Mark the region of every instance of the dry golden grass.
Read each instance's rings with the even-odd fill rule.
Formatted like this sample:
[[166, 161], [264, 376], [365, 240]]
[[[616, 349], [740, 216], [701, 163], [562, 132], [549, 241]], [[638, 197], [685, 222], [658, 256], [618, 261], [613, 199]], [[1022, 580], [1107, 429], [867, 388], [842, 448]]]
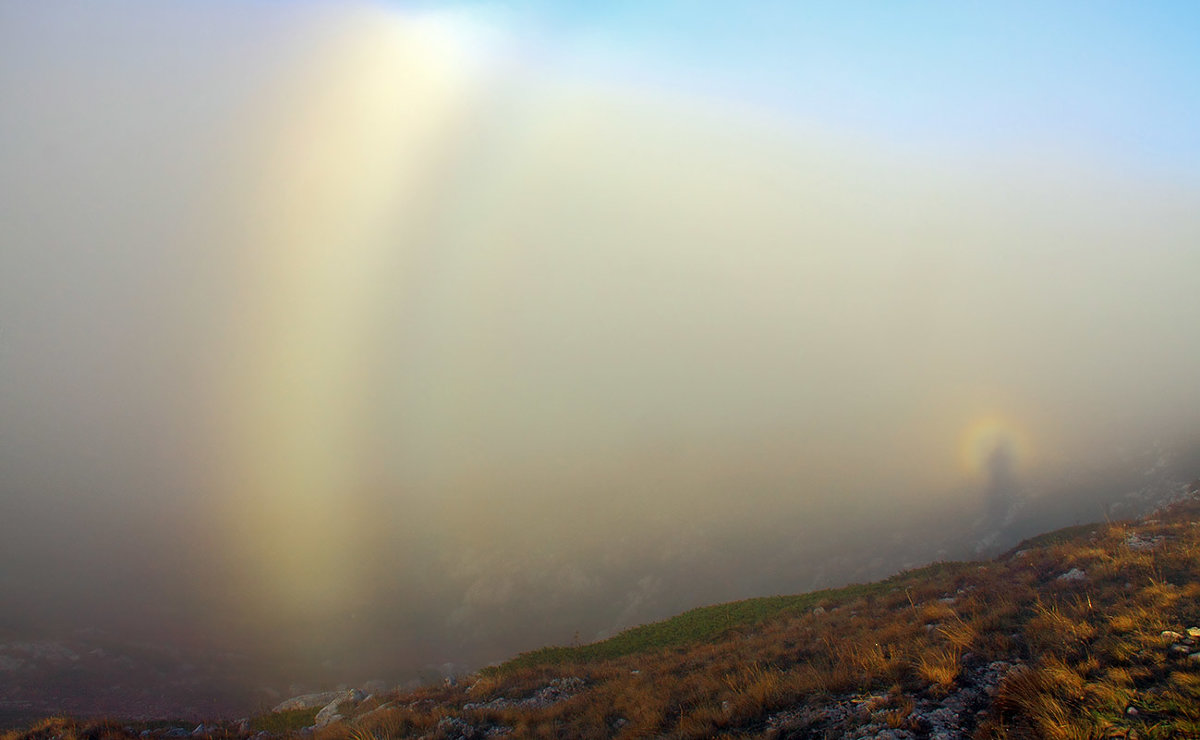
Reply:
[[918, 675], [931, 684], [935, 692], [945, 694], [952, 688], [961, 670], [960, 660], [962, 654], [957, 647], [950, 647], [936, 648], [917, 657], [916, 667]]
[[893, 729], [913, 729], [912, 715], [915, 708], [915, 702], [908, 696], [899, 695], [892, 701], [893, 706], [884, 711], [883, 718], [886, 725]]
[[66, 717], [56, 716], [38, 721], [26, 730], [9, 732], [2, 736], [8, 740], [15, 740], [19, 738], [26, 740], [128, 740], [130, 733], [121, 725], [113, 721], [105, 720], [84, 721]]
[[1131, 614], [1127, 613], [1121, 613], [1110, 616], [1107, 621], [1110, 630], [1116, 634], [1124, 634], [1132, 632], [1138, 628], [1139, 624], [1138, 620]]
[[[1183, 631], [1200, 622], [1200, 527], [1191, 526], [1200, 516], [1200, 506], [1193, 504], [1163, 515], [1157, 525], [1131, 524], [1078, 528], [1022, 546], [1028, 552], [986, 564], [941, 564], [869, 586], [832, 591], [713, 636], [602, 657], [603, 651], [553, 652], [554, 662], [525, 660], [464, 682], [464, 687], [432, 687], [392, 698], [399, 704], [357, 725], [337, 725], [314, 732], [311, 740], [396, 740], [421, 737], [437, 740], [454, 736], [454, 729], [438, 723], [448, 718], [482, 728], [507, 728], [509, 738], [761, 738], [772, 713], [870, 694], [885, 697], [864, 704], [874, 722], [917, 731], [916, 702], [955, 692], [965, 671], [996, 659], [1023, 663], [1000, 684], [988, 715], [979, 725], [975, 737], [1071, 739], [1135, 734], [1143, 739], [1200, 737], [1200, 664], [1168, 652], [1171, 642], [1160, 637], [1162, 630]], [[134, 740], [117, 726], [50, 718], [24, 732], [1, 735], [0, 740]], [[463, 705], [526, 699], [556, 678], [571, 676], [585, 681], [577, 696], [548, 706], [496, 705], [465, 710]], [[1132, 535], [1164, 537], [1159, 545], [1145, 550], [1128, 546]], [[1060, 582], [1056, 577], [1075, 566], [1088, 572], [1084, 582]]]
[[953, 646], [961, 651], [969, 649], [978, 638], [978, 631], [973, 625], [964, 621], [956, 615], [954, 619], [938, 627], [937, 632], [943, 636]]
[[1029, 638], [1038, 649], [1055, 649], [1061, 646], [1071, 648], [1075, 648], [1096, 635], [1096, 628], [1087, 621], [1078, 616], [1078, 610], [1055, 603], [1044, 602], [1039, 599], [1034, 608], [1034, 616], [1028, 623], [1027, 630]]

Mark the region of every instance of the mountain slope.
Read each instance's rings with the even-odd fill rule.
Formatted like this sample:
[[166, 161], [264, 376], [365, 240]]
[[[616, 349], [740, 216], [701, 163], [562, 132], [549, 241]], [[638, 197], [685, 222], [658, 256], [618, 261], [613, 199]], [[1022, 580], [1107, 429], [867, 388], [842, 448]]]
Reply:
[[[288, 734], [287, 722], [320, 740], [384, 738], [577, 737], [581, 738], [640, 737], [1110, 738], [1200, 738], [1200, 505], [1194, 496], [1142, 520], [1074, 527], [1037, 537], [992, 561], [938, 564], [875, 583], [794, 596], [771, 597], [702, 608], [589, 645], [549, 648], [528, 653], [450, 685], [384, 696], [338, 698], [325, 710], [267, 716], [238, 726], [204, 727], [199, 734], [244, 738], [258, 731]], [[87, 734], [88, 726], [62, 721], [5, 738], [36, 740]], [[92, 737], [132, 735], [134, 727], [92, 727]]]

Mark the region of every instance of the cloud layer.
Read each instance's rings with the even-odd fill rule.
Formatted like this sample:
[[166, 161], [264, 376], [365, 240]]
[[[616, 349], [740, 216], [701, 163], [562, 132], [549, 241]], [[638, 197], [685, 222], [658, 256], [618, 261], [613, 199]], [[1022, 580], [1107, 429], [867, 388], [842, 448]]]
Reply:
[[124, 13], [67, 3], [5, 9], [0, 43], [0, 137], [0, 487], [0, 536], [11, 622], [37, 623], [88, 602], [96, 619], [220, 632], [285, 653], [368, 655], [384, 640], [391, 663], [491, 660], [581, 630], [588, 638], [704, 601], [825, 585], [862, 569], [845, 538], [944, 510], [963, 523], [1001, 497], [1043, 494], [1104, 463], [1118, 446], [1192, 439], [1200, 406], [1197, 182], [1068, 155], [913, 148], [815, 121], [543, 68], [483, 18], [464, 12], [407, 13], [375, 7], [127, 6]]

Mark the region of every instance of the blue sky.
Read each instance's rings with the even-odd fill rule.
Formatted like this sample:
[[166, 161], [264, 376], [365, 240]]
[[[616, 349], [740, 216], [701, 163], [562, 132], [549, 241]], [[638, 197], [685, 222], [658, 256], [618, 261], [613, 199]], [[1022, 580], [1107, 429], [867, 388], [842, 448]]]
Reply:
[[1200, 3], [1040, 2], [983, 3], [969, 2], [760, 2], [756, 3], [666, 2], [561, 3], [534, 1], [475, 5], [512, 22], [519, 36], [542, 47], [543, 63], [650, 87], [753, 106], [822, 125], [924, 148], [996, 147], [1001, 151], [1049, 152], [1108, 161], [1117, 166], [1187, 174], [1200, 167]]

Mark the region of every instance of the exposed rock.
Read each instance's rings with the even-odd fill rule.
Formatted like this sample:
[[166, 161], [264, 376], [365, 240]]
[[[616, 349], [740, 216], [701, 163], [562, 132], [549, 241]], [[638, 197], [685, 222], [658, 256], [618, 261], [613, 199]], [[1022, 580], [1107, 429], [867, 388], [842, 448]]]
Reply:
[[1125, 543], [1131, 550], [1138, 551], [1146, 551], [1154, 549], [1162, 541], [1163, 537], [1150, 537], [1144, 538], [1135, 533], [1131, 533], [1126, 538]]
[[445, 717], [438, 721], [437, 728], [442, 736], [451, 740], [483, 740], [487, 738], [504, 736], [512, 732], [511, 728], [498, 725], [477, 726], [459, 717]]
[[817, 705], [792, 708], [771, 715], [766, 719], [767, 736], [780, 738], [793, 737], [842, 737], [857, 740], [914, 740], [919, 737], [942, 740], [957, 740], [969, 736], [978, 723], [979, 713], [990, 705], [991, 697], [1004, 677], [1020, 666], [1004, 661], [995, 661], [987, 664], [965, 665], [954, 691], [939, 699], [928, 697], [917, 700], [909, 719], [918, 729], [888, 727], [883, 712], [889, 701], [889, 697], [880, 695], [867, 697], [848, 695], [832, 698]]
[[1055, 580], [1062, 582], [1077, 582], [1087, 580], [1087, 575], [1085, 571], [1079, 568], [1073, 568], [1068, 571], [1058, 576]]
[[394, 702], [387, 702], [354, 718], [353, 722], [357, 724], [367, 721], [399, 706]]
[[345, 695], [345, 691], [332, 691], [300, 695], [285, 700], [274, 707], [271, 712], [279, 712], [322, 707], [334, 700]]
[[554, 679], [547, 685], [539, 689], [524, 699], [516, 700], [500, 697], [485, 703], [468, 703], [463, 705], [463, 710], [484, 709], [494, 709], [518, 707], [523, 708], [543, 708], [573, 696], [583, 689], [584, 681], [576, 676]]
[[338, 696], [323, 707], [316, 715], [314, 727], [323, 727], [336, 722], [342, 721], [347, 713], [347, 710], [360, 702], [365, 698], [365, 694], [359, 690], [356, 689], [340, 693]]

